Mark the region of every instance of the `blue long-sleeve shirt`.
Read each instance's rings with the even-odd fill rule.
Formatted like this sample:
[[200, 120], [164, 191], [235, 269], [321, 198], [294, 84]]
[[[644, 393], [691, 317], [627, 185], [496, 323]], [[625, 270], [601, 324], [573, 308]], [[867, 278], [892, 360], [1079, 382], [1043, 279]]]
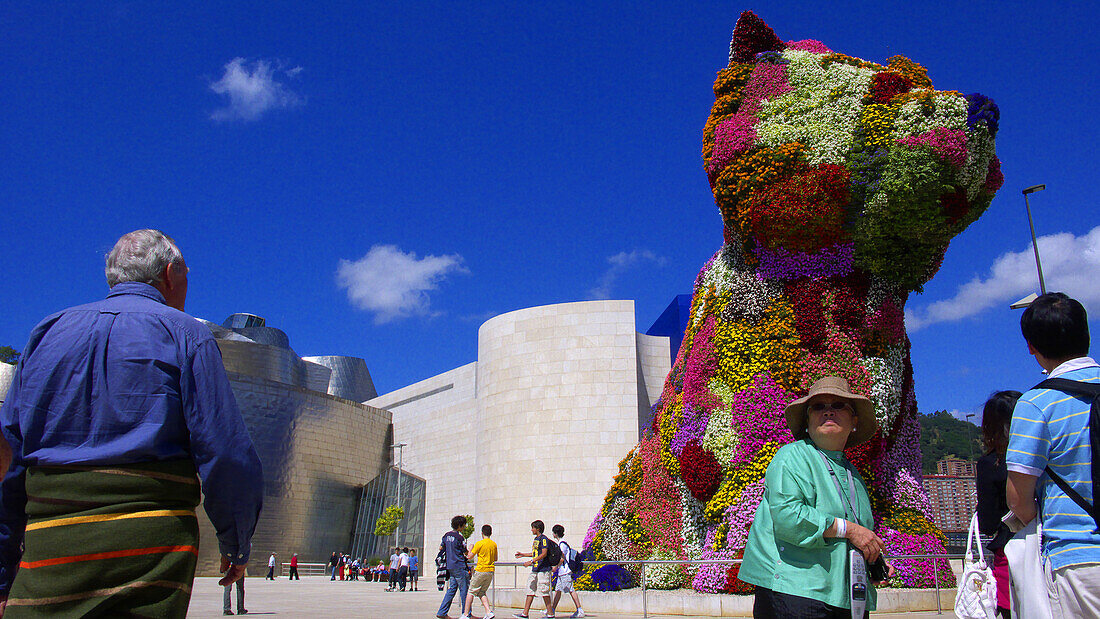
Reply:
[[115, 285], [105, 300], [64, 310], [43, 320], [32, 332], [0, 414], [0, 428], [13, 451], [13, 461], [0, 486], [0, 595], [9, 591], [21, 556], [20, 546], [26, 526], [25, 474], [28, 467], [73, 464], [121, 464], [191, 458], [202, 481], [205, 509], [217, 531], [220, 553], [236, 564], [248, 562], [252, 537], [262, 503], [263, 486], [261, 464], [226, 376], [219, 349], [209, 329], [185, 313], [167, 306], [161, 293], [147, 284], [128, 282]]

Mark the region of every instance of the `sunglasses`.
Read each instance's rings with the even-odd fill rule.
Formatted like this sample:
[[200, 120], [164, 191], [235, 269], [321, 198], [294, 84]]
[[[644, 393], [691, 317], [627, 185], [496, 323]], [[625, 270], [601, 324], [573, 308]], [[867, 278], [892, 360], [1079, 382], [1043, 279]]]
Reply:
[[835, 401], [830, 403], [816, 402], [809, 405], [809, 410], [816, 412], [821, 412], [832, 409], [836, 411], [846, 409], [844, 408], [851, 409], [850, 404], [844, 401]]

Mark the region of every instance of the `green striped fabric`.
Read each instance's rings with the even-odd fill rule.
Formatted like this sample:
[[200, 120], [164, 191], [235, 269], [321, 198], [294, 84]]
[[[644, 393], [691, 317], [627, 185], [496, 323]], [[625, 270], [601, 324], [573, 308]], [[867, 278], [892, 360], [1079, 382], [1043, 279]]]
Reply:
[[200, 488], [193, 463], [187, 460], [122, 465], [33, 467], [26, 476], [28, 522], [23, 557], [6, 606], [5, 617], [186, 617], [198, 552], [198, 529], [195, 511], [200, 499]]

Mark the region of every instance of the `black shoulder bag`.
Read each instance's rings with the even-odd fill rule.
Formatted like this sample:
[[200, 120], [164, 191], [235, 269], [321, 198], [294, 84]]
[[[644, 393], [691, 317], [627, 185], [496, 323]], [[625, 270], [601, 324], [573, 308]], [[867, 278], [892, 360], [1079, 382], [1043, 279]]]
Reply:
[[[1100, 428], [1100, 383], [1091, 383], [1059, 378], [1050, 378], [1033, 387], [1037, 389], [1050, 389], [1063, 392], [1074, 396], [1084, 396], [1091, 400], [1090, 418], [1088, 424], [1090, 448], [1091, 476], [1094, 490], [1093, 495], [1095, 501], [1095, 481], [1100, 478]], [[1090, 504], [1059, 475], [1048, 466], [1044, 470], [1060, 489], [1090, 515], [1092, 516], [1096, 524], [1098, 533], [1100, 531], [1100, 510], [1094, 504]]]

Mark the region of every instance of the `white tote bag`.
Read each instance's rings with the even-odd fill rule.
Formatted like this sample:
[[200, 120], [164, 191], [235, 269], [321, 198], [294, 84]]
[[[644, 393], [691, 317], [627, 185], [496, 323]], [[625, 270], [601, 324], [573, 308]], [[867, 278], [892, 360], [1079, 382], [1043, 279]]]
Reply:
[[[991, 567], [986, 563], [980, 541], [977, 537], [978, 522], [976, 513], [971, 521], [969, 528], [966, 555], [956, 597], [954, 612], [959, 619], [996, 619], [996, 608], [997, 593], [996, 582]], [[977, 540], [978, 562], [974, 562], [973, 549]]]
[[1051, 619], [1053, 615], [1048, 592], [1050, 580], [1041, 553], [1041, 541], [1042, 529], [1037, 515], [1009, 541], [1003, 549], [1010, 566], [1012, 617], [1022, 619]]

